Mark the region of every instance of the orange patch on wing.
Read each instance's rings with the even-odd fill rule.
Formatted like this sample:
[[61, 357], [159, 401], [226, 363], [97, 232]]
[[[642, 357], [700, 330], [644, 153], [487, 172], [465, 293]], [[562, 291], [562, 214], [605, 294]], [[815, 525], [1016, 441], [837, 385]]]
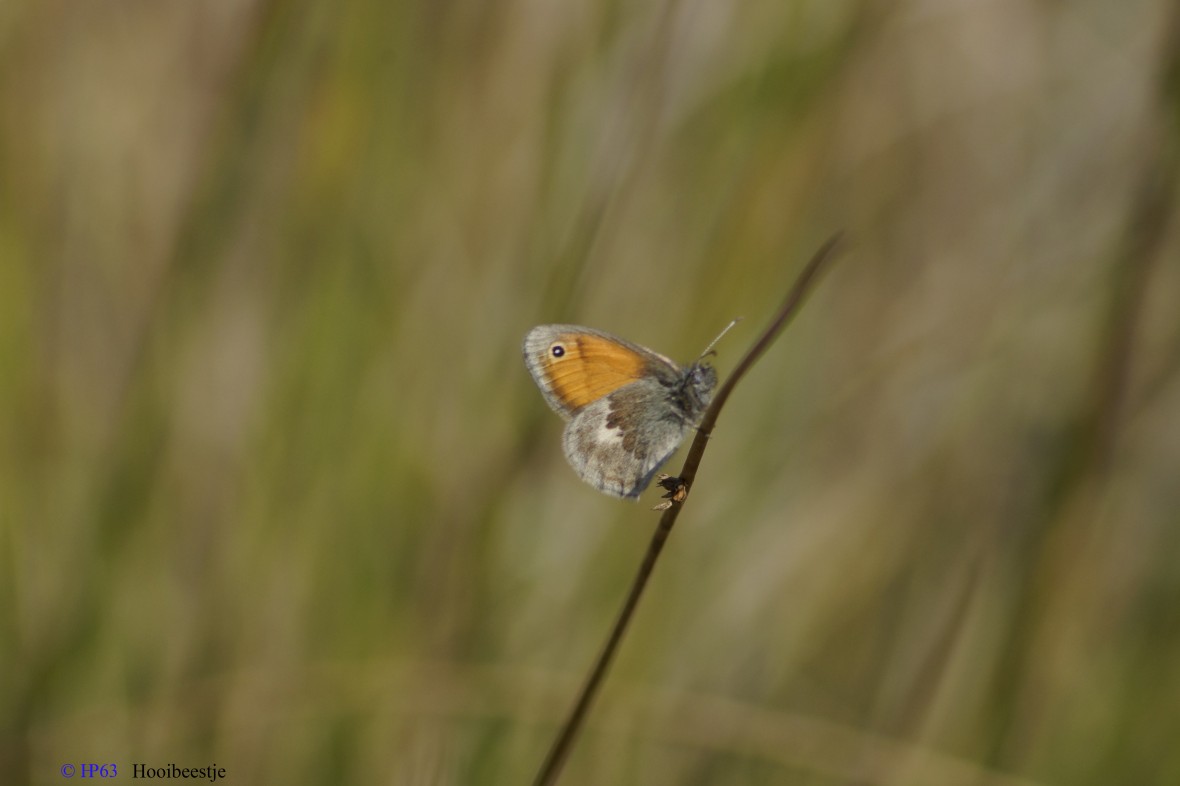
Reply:
[[647, 358], [629, 348], [600, 337], [586, 334], [566, 334], [557, 339], [566, 352], [559, 358], [546, 354], [545, 367], [553, 393], [568, 407], [575, 410], [587, 405], [644, 376], [647, 372]]

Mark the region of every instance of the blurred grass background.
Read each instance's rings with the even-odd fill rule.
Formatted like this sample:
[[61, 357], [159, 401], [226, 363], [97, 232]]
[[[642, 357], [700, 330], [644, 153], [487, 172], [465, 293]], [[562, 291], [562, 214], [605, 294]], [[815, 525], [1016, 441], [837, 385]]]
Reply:
[[0, 23], [0, 781], [58, 783], [63, 762], [224, 765], [231, 783], [527, 784], [620, 605], [657, 516], [579, 484], [560, 454], [560, 425], [534, 389], [518, 353], [526, 329], [550, 320], [594, 324], [687, 362], [735, 315], [747, 318], [718, 348], [723, 375], [764, 322], [805, 259], [836, 228], [853, 242], [788, 332], [736, 392], [706, 455], [698, 483], [562, 784], [1176, 784], [1180, 773], [1180, 226], [1175, 189], [1180, 148], [1180, 12], [1166, 0], [954, 3], [786, 2], [184, 2], [6, 3]]

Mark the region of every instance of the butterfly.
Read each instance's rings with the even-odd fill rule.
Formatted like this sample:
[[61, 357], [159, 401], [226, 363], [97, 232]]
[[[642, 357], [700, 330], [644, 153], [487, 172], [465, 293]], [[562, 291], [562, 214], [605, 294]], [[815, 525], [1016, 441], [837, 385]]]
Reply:
[[699, 422], [710, 402], [718, 380], [715, 370], [704, 361], [710, 350], [686, 368], [653, 351], [594, 328], [563, 324], [550, 324], [533, 327], [524, 338], [522, 350], [525, 364], [549, 406], [568, 421], [563, 434], [563, 450], [570, 465], [583, 481], [616, 498], [637, 499], [661, 466], [674, 453], [688, 432]]

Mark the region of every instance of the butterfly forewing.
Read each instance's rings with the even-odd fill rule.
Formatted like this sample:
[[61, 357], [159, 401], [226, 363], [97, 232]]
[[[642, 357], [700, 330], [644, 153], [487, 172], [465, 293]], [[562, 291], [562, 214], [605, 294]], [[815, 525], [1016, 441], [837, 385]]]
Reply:
[[675, 373], [676, 367], [667, 359], [641, 347], [602, 334], [589, 328], [550, 325], [532, 329], [525, 339], [526, 364], [551, 407], [568, 418], [584, 407], [645, 376]]

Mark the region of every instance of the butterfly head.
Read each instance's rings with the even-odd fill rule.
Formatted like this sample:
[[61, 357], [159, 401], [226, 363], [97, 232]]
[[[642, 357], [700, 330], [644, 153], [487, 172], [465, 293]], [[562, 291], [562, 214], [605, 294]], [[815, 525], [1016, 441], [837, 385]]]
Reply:
[[686, 369], [679, 386], [678, 397], [681, 410], [685, 415], [687, 422], [696, 423], [702, 417], [712, 399], [712, 395], [718, 380], [716, 370], [702, 358]]
[[731, 321], [709, 345], [697, 360], [685, 372], [680, 385], [680, 401], [682, 410], [689, 421], [696, 423], [704, 413], [712, 399], [712, 395], [718, 380], [716, 371], [706, 360], [715, 353], [713, 348], [717, 343], [741, 318]]

